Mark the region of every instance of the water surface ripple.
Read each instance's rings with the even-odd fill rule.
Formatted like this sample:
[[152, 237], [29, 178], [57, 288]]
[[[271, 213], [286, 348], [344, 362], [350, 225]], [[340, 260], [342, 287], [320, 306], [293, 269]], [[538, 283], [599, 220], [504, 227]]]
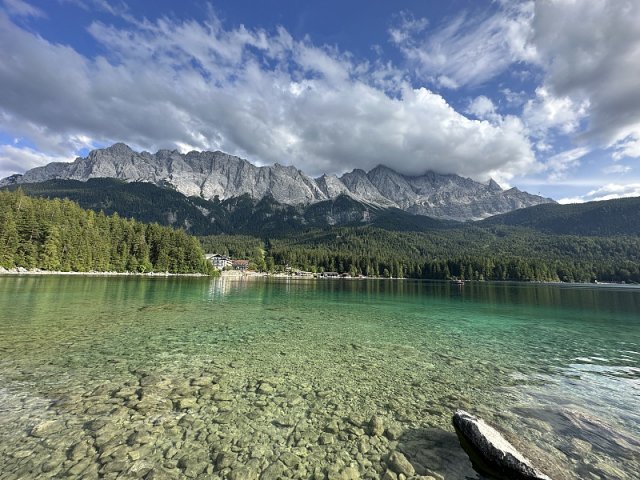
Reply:
[[449, 420], [455, 410], [462, 407], [487, 419], [553, 479], [637, 479], [640, 466], [640, 290], [635, 287], [468, 283], [461, 287], [447, 283], [379, 280], [232, 280], [197, 278], [119, 278], [44, 276], [0, 277], [0, 478], [98, 478], [329, 479], [382, 478], [386, 471], [403, 470], [388, 459], [393, 451], [401, 452], [409, 461], [407, 476], [459, 479], [480, 479], [461, 449]]

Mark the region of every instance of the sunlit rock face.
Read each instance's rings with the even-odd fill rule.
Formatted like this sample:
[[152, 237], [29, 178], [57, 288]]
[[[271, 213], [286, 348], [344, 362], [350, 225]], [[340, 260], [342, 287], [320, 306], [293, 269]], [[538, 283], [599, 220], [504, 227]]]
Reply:
[[247, 194], [256, 201], [268, 195], [281, 204], [304, 205], [335, 198], [344, 193], [359, 201], [382, 207], [396, 207], [411, 213], [452, 220], [475, 220], [521, 208], [554, 201], [514, 189], [504, 190], [493, 180], [485, 184], [455, 175], [445, 175], [429, 172], [421, 176], [405, 176], [386, 166], [379, 166], [368, 172], [356, 169], [339, 177], [324, 175], [315, 179], [308, 176], [293, 166], [274, 165], [258, 167], [243, 159], [221, 152], [190, 152], [184, 155], [177, 151], [161, 150], [154, 154], [134, 151], [125, 144], [118, 143], [108, 148], [95, 150], [71, 163], [52, 163], [0, 180], [0, 186], [24, 183], [35, 183], [53, 179], [68, 179], [85, 181], [91, 178], [109, 177], [129, 181], [142, 181], [170, 187], [188, 196], [225, 199]]

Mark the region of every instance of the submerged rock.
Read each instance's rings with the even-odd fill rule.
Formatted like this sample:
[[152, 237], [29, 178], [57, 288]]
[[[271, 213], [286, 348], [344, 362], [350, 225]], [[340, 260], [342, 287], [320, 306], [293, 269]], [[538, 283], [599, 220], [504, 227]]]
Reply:
[[64, 429], [64, 425], [61, 421], [55, 420], [46, 420], [34, 426], [31, 430], [30, 434], [34, 437], [42, 438], [59, 432]]
[[194, 397], [186, 397], [182, 398], [179, 398], [175, 403], [178, 410], [191, 410], [197, 408], [197, 399]]
[[398, 451], [393, 451], [390, 455], [387, 463], [391, 469], [399, 474], [403, 474], [407, 476], [411, 476], [415, 474], [415, 470], [413, 466], [405, 456], [405, 455]]
[[533, 467], [528, 459], [526, 458], [497, 431], [482, 420], [462, 410], [458, 410], [453, 417], [453, 424], [462, 446], [470, 457], [475, 467], [482, 472], [504, 480], [550, 480], [550, 478]]
[[278, 461], [271, 464], [263, 471], [261, 477], [260, 475], [260, 480], [276, 480], [282, 477], [287, 470], [285, 465], [282, 462]]
[[385, 428], [382, 418], [378, 415], [374, 415], [371, 419], [369, 423], [369, 431], [371, 436], [380, 436], [384, 434]]

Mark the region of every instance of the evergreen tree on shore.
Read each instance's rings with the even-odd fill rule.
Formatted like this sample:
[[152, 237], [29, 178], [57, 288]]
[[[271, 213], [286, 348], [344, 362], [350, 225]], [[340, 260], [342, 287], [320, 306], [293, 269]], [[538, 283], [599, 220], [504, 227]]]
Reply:
[[314, 230], [264, 241], [256, 237], [227, 235], [200, 237], [206, 252], [228, 254], [236, 258], [252, 259], [252, 252], [260, 252], [264, 262], [253, 264], [260, 270], [275, 271], [287, 265], [295, 269], [317, 272], [335, 271], [357, 275], [445, 280], [455, 278], [470, 280], [558, 281], [579, 282], [604, 281], [640, 283], [640, 238], [636, 236], [594, 237], [546, 234], [521, 228], [498, 226], [495, 230], [470, 226], [463, 226], [428, 232], [395, 232], [365, 226], [361, 227], [341, 227], [324, 230]]
[[199, 242], [182, 231], [160, 226], [156, 224], [146, 225], [137, 221], [120, 218], [117, 214], [108, 217], [103, 214], [85, 210], [69, 200], [35, 198], [24, 195], [21, 190], [13, 191], [0, 191], [0, 266], [7, 268], [19, 267], [66, 271], [164, 272], [177, 273], [212, 273], [212, 267], [205, 259]]

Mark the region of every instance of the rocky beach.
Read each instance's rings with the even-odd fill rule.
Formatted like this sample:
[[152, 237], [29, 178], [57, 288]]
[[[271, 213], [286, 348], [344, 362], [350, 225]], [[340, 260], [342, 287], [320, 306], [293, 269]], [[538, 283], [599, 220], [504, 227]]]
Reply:
[[56, 478], [65, 477], [100, 478], [212, 478], [239, 479], [319, 478], [354, 480], [360, 478], [411, 479], [444, 478], [417, 461], [437, 467], [441, 459], [420, 457], [420, 451], [401, 441], [404, 431], [402, 424], [387, 413], [382, 415], [345, 414], [338, 406], [335, 392], [318, 390], [309, 384], [299, 384], [296, 389], [289, 389], [285, 380], [275, 377], [246, 381], [242, 386], [232, 379], [237, 369], [209, 367], [201, 370], [201, 376], [172, 379], [157, 373], [136, 372], [136, 379], [120, 385], [102, 384], [89, 392], [66, 395], [52, 402], [42, 417], [31, 427], [10, 456], [3, 458], [3, 478]]

